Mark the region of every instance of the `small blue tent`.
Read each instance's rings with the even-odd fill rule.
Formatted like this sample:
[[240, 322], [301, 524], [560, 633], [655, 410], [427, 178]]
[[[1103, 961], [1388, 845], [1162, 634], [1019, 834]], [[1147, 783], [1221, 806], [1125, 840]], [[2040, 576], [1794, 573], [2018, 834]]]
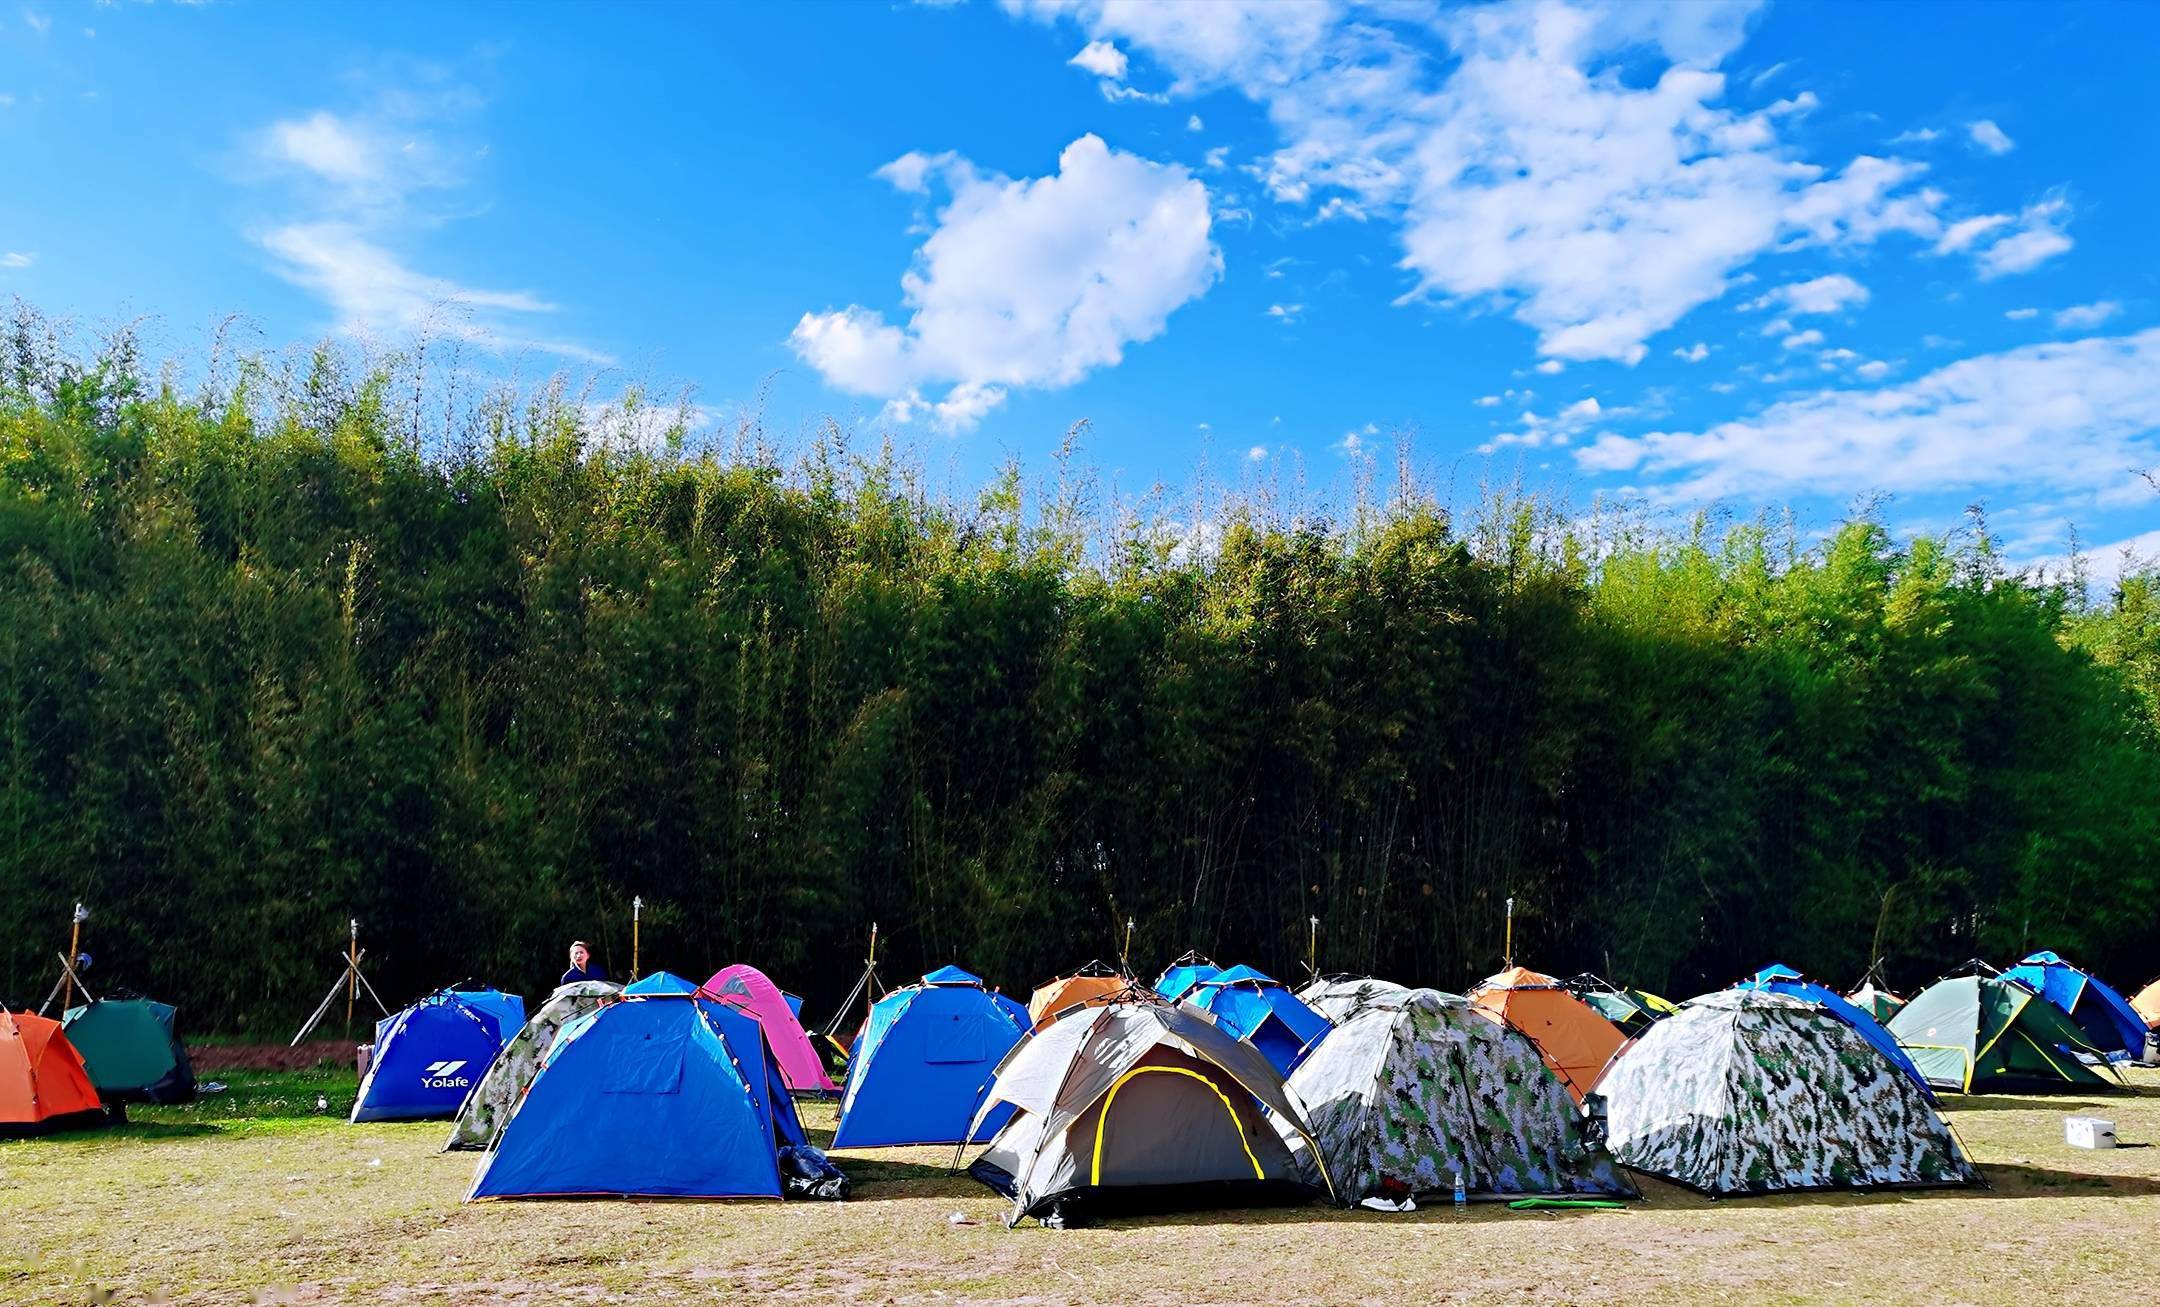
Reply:
[[623, 992], [627, 995], [686, 994], [696, 993], [698, 987], [690, 981], [671, 972], [661, 970], [649, 974], [626, 985]]
[[[876, 1002], [851, 1060], [833, 1144], [834, 1148], [961, 1143], [1000, 1060], [1031, 1030], [1032, 1022], [1023, 1005], [986, 989], [978, 976], [949, 965], [925, 975], [920, 984], [893, 991]], [[986, 1140], [1004, 1125], [1013, 1108], [1002, 1104], [980, 1123], [974, 1140]]]
[[1221, 974], [1222, 969], [1209, 960], [1195, 953], [1187, 953], [1164, 970], [1153, 986], [1157, 993], [1174, 1003], [1189, 997], [1196, 986]]
[[2143, 1049], [2147, 1024], [2121, 995], [2099, 979], [2069, 963], [2052, 951], [2045, 950], [2029, 954], [2002, 976], [2026, 988], [2070, 1016], [2085, 1031], [2093, 1048], [2104, 1054], [2135, 1053]]
[[[371, 1060], [349, 1120], [354, 1121], [452, 1118], [508, 1038], [522, 1027], [522, 1002], [500, 992], [439, 990], [378, 1023]], [[501, 1016], [511, 1011], [505, 1000], [515, 1002], [516, 1025], [504, 1029]]]
[[711, 1198], [783, 1196], [782, 1150], [805, 1147], [804, 1131], [756, 1020], [727, 1006], [677, 991], [655, 990], [623, 998], [574, 1019], [557, 1035], [530, 1087], [476, 1175], [468, 1199], [592, 1196]]
[[1255, 1047], [1286, 1077], [1305, 1051], [1331, 1028], [1331, 1024], [1276, 980], [1248, 966], [1238, 965], [1201, 980], [1186, 1000], [1212, 1014], [1221, 1028]]
[[1935, 1095], [1926, 1078], [1896, 1038], [1869, 1014], [1833, 990], [1805, 978], [1798, 972], [1780, 963], [1773, 963], [1732, 987], [1775, 993], [1820, 1005], [1855, 1029], [1890, 1060], [1899, 1070], [1908, 1076], [1932, 1099]]

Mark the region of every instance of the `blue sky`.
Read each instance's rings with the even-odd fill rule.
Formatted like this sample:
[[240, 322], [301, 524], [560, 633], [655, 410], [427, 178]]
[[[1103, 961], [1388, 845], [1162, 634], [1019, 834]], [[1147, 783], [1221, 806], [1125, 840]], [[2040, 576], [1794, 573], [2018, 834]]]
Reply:
[[216, 322], [237, 312], [265, 348], [335, 333], [393, 345], [422, 331], [460, 341], [474, 369], [533, 378], [561, 368], [607, 392], [690, 386], [715, 423], [752, 404], [782, 434], [837, 416], [863, 436], [889, 429], [966, 482], [1012, 454], [1039, 469], [1072, 422], [1089, 420], [1088, 455], [1127, 493], [1196, 479], [1342, 489], [1366, 459], [1391, 472], [1398, 431], [1437, 481], [1467, 488], [1488, 477], [1674, 512], [1790, 505], [1815, 529], [1878, 493], [1899, 530], [1946, 530], [1977, 500], [2020, 561], [2060, 555], [2074, 529], [2107, 571], [2121, 543], [2160, 554], [2160, 498], [2131, 471], [2160, 465], [2160, 117], [2149, 104], [2160, 10], [2134, 5], [1421, 3], [1039, 0], [950, 4], [535, 6], [0, 3], [0, 289], [91, 329], [144, 314], [169, 349], [200, 355]]

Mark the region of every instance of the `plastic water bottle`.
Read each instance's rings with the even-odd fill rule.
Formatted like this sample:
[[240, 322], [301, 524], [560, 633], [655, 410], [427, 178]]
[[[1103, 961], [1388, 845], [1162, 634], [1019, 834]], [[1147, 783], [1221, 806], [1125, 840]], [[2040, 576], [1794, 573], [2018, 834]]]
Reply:
[[1462, 1174], [1459, 1170], [1454, 1173], [1453, 1180], [1453, 1203], [1457, 1214], [1461, 1215], [1466, 1209], [1466, 1191], [1464, 1179]]

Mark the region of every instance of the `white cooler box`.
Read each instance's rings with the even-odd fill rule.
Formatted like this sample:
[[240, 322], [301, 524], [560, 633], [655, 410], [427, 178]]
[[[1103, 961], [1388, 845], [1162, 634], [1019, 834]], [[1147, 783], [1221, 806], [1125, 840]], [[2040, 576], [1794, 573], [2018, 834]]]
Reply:
[[2117, 1145], [2114, 1123], [2100, 1118], [2084, 1116], [2070, 1116], [2065, 1118], [2065, 1139], [2068, 1146], [2086, 1149], [2114, 1149]]

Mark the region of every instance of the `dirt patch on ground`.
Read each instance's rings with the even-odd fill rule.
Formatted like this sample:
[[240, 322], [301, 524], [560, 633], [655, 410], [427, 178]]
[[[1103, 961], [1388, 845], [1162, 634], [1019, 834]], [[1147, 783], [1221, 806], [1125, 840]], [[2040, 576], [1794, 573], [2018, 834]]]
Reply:
[[350, 1067], [356, 1063], [357, 1044], [344, 1040], [314, 1040], [291, 1046], [276, 1044], [221, 1044], [190, 1047], [189, 1057], [199, 1077], [219, 1070], [298, 1071], [326, 1065]]

